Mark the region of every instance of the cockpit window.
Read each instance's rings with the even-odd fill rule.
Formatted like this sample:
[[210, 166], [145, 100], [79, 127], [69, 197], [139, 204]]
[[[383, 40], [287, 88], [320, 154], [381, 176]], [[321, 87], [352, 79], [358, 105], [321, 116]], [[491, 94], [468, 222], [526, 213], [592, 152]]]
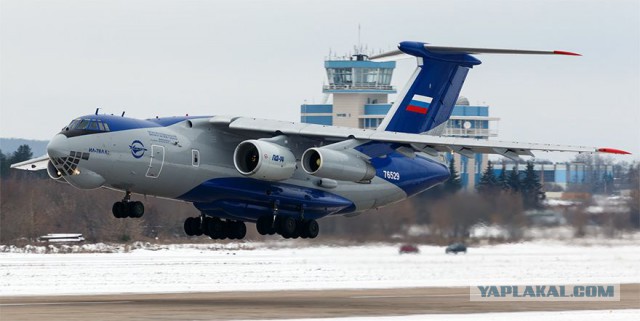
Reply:
[[80, 121], [80, 119], [76, 119], [72, 121], [68, 127], [69, 129], [73, 129], [76, 125], [77, 126]]
[[84, 119], [74, 128], [72, 129], [85, 129], [87, 126], [89, 122], [89, 120]]
[[91, 119], [74, 119], [67, 127], [63, 128], [63, 131], [76, 130], [85, 130], [105, 132], [106, 131], [110, 131], [109, 125], [101, 120]]

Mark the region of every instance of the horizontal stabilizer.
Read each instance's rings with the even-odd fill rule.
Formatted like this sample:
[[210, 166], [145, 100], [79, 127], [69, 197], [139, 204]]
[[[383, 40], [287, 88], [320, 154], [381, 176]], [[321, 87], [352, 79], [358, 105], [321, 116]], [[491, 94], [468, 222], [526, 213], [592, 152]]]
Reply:
[[433, 46], [426, 44], [424, 47], [431, 52], [447, 54], [522, 54], [545, 55], [559, 55], [582, 56], [579, 54], [571, 52], [554, 50], [554, 51], [523, 50], [507, 49], [476, 48], [451, 47], [437, 46]]
[[[581, 56], [581, 54], [567, 51], [555, 50], [550, 51], [530, 50], [505, 49], [487, 48], [450, 47], [448, 46], [436, 46], [428, 44], [424, 44], [424, 48], [431, 52], [441, 54], [522, 54], [545, 55], [558, 55]], [[371, 56], [370, 60], [376, 61], [391, 60], [395, 60], [410, 56], [399, 50], [394, 50], [377, 55]]]

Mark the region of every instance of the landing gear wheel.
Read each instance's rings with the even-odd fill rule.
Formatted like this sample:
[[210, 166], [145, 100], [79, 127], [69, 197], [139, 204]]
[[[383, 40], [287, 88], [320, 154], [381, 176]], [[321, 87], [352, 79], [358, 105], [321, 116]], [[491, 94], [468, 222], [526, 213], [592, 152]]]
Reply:
[[224, 240], [227, 236], [226, 230], [227, 230], [225, 222], [222, 221], [218, 218], [207, 218], [204, 222], [203, 226], [206, 226], [205, 231], [208, 236], [213, 239], [217, 239]]
[[246, 235], [246, 226], [244, 222], [240, 221], [227, 221], [228, 233], [228, 234], [229, 239], [243, 239]]
[[190, 217], [185, 220], [184, 225], [184, 229], [185, 233], [189, 236], [198, 236], [202, 235], [202, 230], [200, 227], [200, 219], [196, 217]]
[[209, 236], [209, 222], [212, 218], [211, 217], [203, 216], [201, 224], [201, 228], [203, 232], [203, 234]]
[[259, 234], [264, 235], [272, 235], [276, 232], [274, 227], [272, 226], [274, 225], [273, 221], [273, 217], [269, 215], [267, 215], [259, 217], [256, 223], [256, 228]]
[[275, 235], [277, 232], [277, 228], [276, 224], [272, 221], [271, 222], [268, 226], [267, 230], [266, 230], [268, 235]]
[[306, 236], [312, 239], [317, 237], [319, 233], [319, 226], [317, 222], [318, 221], [311, 219], [313, 220], [308, 220], [304, 225], [304, 231]]
[[192, 225], [191, 220], [192, 222], [193, 217], [188, 217], [184, 222], [183, 226], [185, 234], [189, 236], [193, 236], [196, 234], [194, 234], [192, 229]]
[[296, 230], [297, 223], [295, 219], [291, 217], [285, 217], [278, 220], [278, 233], [282, 235], [285, 238], [289, 238], [293, 236]]
[[115, 218], [124, 218], [128, 216], [126, 203], [122, 202], [115, 202], [112, 207], [112, 212]]
[[137, 201], [133, 202], [125, 203], [127, 205], [128, 209], [128, 216], [132, 218], [141, 218], [144, 214], [144, 206], [142, 202]]

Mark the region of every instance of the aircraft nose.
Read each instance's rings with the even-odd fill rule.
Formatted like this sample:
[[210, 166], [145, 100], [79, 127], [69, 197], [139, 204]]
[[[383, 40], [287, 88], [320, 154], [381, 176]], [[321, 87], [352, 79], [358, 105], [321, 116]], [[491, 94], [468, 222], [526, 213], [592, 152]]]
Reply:
[[47, 146], [47, 152], [50, 157], [64, 157], [69, 155], [68, 138], [61, 134], [57, 134], [52, 138]]

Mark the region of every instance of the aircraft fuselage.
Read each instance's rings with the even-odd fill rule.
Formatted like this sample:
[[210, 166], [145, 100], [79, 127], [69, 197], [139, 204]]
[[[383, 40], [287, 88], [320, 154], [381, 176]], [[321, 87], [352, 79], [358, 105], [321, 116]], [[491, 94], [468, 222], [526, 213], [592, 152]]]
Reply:
[[[52, 139], [48, 147], [48, 154], [64, 180], [79, 188], [88, 189], [103, 187], [129, 192], [191, 202], [206, 215], [242, 221], [256, 221], [260, 216], [273, 214], [274, 210], [280, 215], [317, 219], [332, 214], [348, 214], [384, 206], [418, 193], [446, 180], [449, 175], [448, 169], [436, 160], [421, 153], [406, 155], [396, 152], [389, 153], [389, 144], [355, 141], [346, 143], [352, 152], [369, 160], [375, 171], [375, 176], [366, 181], [358, 182], [334, 180], [310, 175], [301, 168], [300, 159], [305, 150], [332, 142], [285, 137], [276, 142], [294, 154], [296, 164], [292, 176], [284, 180], [272, 181], [241, 174], [234, 165], [234, 151], [240, 143], [249, 139], [274, 139], [272, 135], [232, 132], [207, 123], [208, 117], [179, 117], [144, 120], [105, 115], [88, 115], [78, 119], [95, 123], [110, 130], [96, 130], [65, 128]], [[285, 156], [264, 154], [259, 157], [280, 159]]]

